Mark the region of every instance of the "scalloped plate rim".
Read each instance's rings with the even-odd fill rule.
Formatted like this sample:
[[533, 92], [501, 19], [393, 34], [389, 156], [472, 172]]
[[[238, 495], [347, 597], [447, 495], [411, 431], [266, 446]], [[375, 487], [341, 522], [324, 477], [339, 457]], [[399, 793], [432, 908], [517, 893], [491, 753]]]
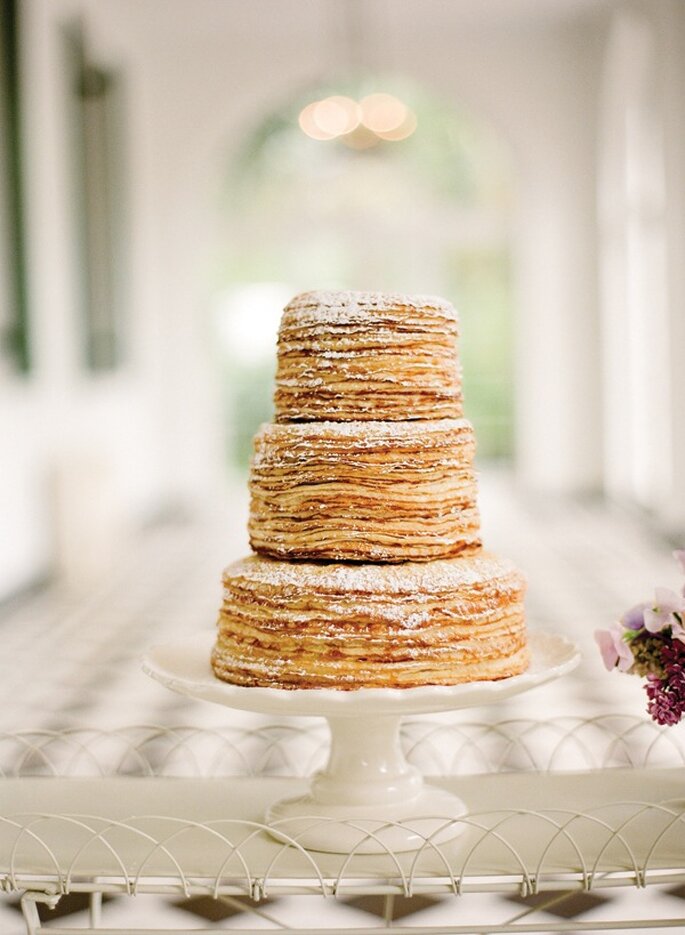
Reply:
[[[284, 689], [234, 685], [220, 680], [212, 673], [209, 663], [209, 654], [216, 633], [213, 629], [199, 631], [196, 635], [152, 646], [143, 659], [142, 667], [144, 672], [170, 689], [189, 696], [239, 709], [267, 713], [282, 713], [324, 716], [369, 713], [382, 707], [388, 713], [434, 712], [483, 704], [516, 694], [549, 682], [573, 670], [580, 661], [580, 652], [576, 644], [562, 635], [542, 630], [529, 630], [529, 638], [532, 660], [528, 671], [505, 679], [462, 683], [451, 686], [419, 686], [411, 688], [364, 688], [348, 690], [326, 689]], [[189, 659], [197, 665], [207, 663], [207, 671], [200, 676], [188, 674], [187, 663]], [[186, 668], [170, 668], [168, 658], [173, 653], [180, 654]], [[556, 650], [556, 657], [549, 660], [550, 650]]]

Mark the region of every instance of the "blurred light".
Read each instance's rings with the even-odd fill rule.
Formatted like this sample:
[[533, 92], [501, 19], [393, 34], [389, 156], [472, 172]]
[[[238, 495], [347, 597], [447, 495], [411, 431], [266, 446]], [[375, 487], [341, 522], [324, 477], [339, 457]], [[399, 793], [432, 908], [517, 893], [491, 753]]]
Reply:
[[355, 130], [341, 137], [342, 142], [351, 149], [362, 150], [378, 145], [381, 141], [379, 136], [360, 124]]
[[404, 123], [408, 113], [408, 109], [404, 103], [392, 95], [384, 93], [376, 93], [364, 97], [360, 103], [363, 124], [368, 128], [379, 135], [396, 130]]
[[301, 128], [306, 135], [313, 139], [323, 141], [335, 138], [336, 134], [323, 131], [320, 127], [315, 117], [318, 108], [321, 103], [320, 101], [315, 101], [306, 106], [300, 113], [298, 122]]
[[315, 140], [324, 141], [340, 138], [349, 148], [364, 149], [377, 145], [380, 140], [397, 141], [405, 139], [413, 133], [418, 125], [416, 117], [403, 102], [393, 95], [379, 92], [365, 96], [359, 103], [347, 96], [333, 95], [324, 99], [312, 102], [303, 108], [298, 117], [299, 126], [306, 135]]
[[332, 96], [320, 102], [315, 110], [315, 120], [322, 130], [326, 130], [340, 136], [351, 132], [361, 123], [361, 112], [359, 104], [351, 98], [343, 96]]
[[415, 115], [412, 111], [407, 109], [406, 115], [404, 121], [397, 127], [391, 130], [384, 131], [376, 130], [377, 136], [385, 140], [392, 141], [399, 141], [407, 138], [416, 130], [417, 124], [417, 119]]
[[299, 124], [303, 131], [313, 139], [322, 140], [333, 139], [351, 132], [359, 125], [361, 117], [360, 105], [349, 97], [341, 96], [333, 96], [322, 100], [311, 103], [301, 111], [299, 118]]

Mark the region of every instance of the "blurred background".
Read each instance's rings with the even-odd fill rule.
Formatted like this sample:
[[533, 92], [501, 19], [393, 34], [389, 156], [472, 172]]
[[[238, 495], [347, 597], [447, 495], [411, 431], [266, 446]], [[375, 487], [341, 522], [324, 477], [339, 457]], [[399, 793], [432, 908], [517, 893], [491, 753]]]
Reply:
[[685, 112], [685, 5], [679, 0], [408, 0], [254, 0], [1, 0], [0, 105], [0, 600], [59, 575], [86, 590], [128, 549], [140, 530], [163, 519], [231, 513], [232, 496], [243, 498], [251, 435], [270, 415], [277, 321], [283, 304], [299, 290], [331, 286], [443, 294], [460, 309], [467, 412], [478, 430], [481, 469], [510, 472], [520, 491], [569, 496], [597, 494], [640, 514], [649, 529], [674, 539], [685, 530]]
[[[615, 537], [602, 554], [642, 587], [653, 573], [636, 542], [664, 557], [685, 532], [685, 7], [677, 0], [292, 0], [1, 0], [0, 5], [0, 601], [12, 604], [46, 583], [75, 599], [106, 583], [152, 529], [189, 527], [195, 556], [208, 541], [217, 544], [207, 571], [215, 605], [219, 567], [245, 549], [246, 480], [252, 434], [270, 416], [276, 333], [281, 307], [296, 292], [325, 286], [445, 294], [460, 310], [467, 413], [477, 427], [485, 525], [493, 544], [521, 555], [534, 584], [545, 576], [535, 562], [573, 544], [577, 560], [613, 521]], [[541, 508], [563, 503], [572, 533], [560, 535]], [[587, 504], [605, 510], [589, 532]], [[618, 588], [602, 612], [629, 598]], [[631, 545], [619, 524], [631, 517]]]

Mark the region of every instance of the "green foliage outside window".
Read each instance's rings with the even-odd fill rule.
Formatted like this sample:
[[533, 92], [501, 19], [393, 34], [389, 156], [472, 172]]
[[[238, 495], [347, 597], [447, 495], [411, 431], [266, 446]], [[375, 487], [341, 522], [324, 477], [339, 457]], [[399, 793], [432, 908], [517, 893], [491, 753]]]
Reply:
[[466, 416], [473, 422], [477, 434], [479, 459], [511, 457], [513, 441], [513, 319], [510, 260], [505, 250], [460, 252], [449, 266], [454, 284], [453, 295], [458, 306], [461, 324], [460, 357], [463, 368], [463, 384]]

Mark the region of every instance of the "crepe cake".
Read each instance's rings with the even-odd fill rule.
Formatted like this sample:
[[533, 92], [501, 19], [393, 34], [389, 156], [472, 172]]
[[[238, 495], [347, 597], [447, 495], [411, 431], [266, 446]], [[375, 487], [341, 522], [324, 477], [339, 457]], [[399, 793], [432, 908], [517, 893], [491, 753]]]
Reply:
[[425, 563], [367, 564], [287, 562], [254, 555], [230, 565], [223, 573], [224, 596], [218, 624], [218, 637], [211, 657], [216, 676], [233, 684], [279, 688], [329, 688], [347, 690], [361, 688], [404, 688], [506, 678], [524, 671], [529, 662], [523, 609], [524, 579], [511, 563], [483, 551], [477, 554]]
[[396, 562], [445, 558], [480, 547], [480, 522], [476, 503], [477, 485], [473, 462], [476, 442], [471, 424], [466, 419], [410, 422], [332, 422], [265, 424], [256, 436], [250, 475], [250, 545], [259, 553], [281, 558]]
[[285, 307], [279, 330], [275, 401], [276, 422], [319, 421], [400, 421], [424, 419], [458, 418], [462, 416], [461, 374], [456, 349], [459, 319], [451, 303], [433, 296], [409, 296], [396, 293], [362, 292], [309, 292], [298, 296]]

